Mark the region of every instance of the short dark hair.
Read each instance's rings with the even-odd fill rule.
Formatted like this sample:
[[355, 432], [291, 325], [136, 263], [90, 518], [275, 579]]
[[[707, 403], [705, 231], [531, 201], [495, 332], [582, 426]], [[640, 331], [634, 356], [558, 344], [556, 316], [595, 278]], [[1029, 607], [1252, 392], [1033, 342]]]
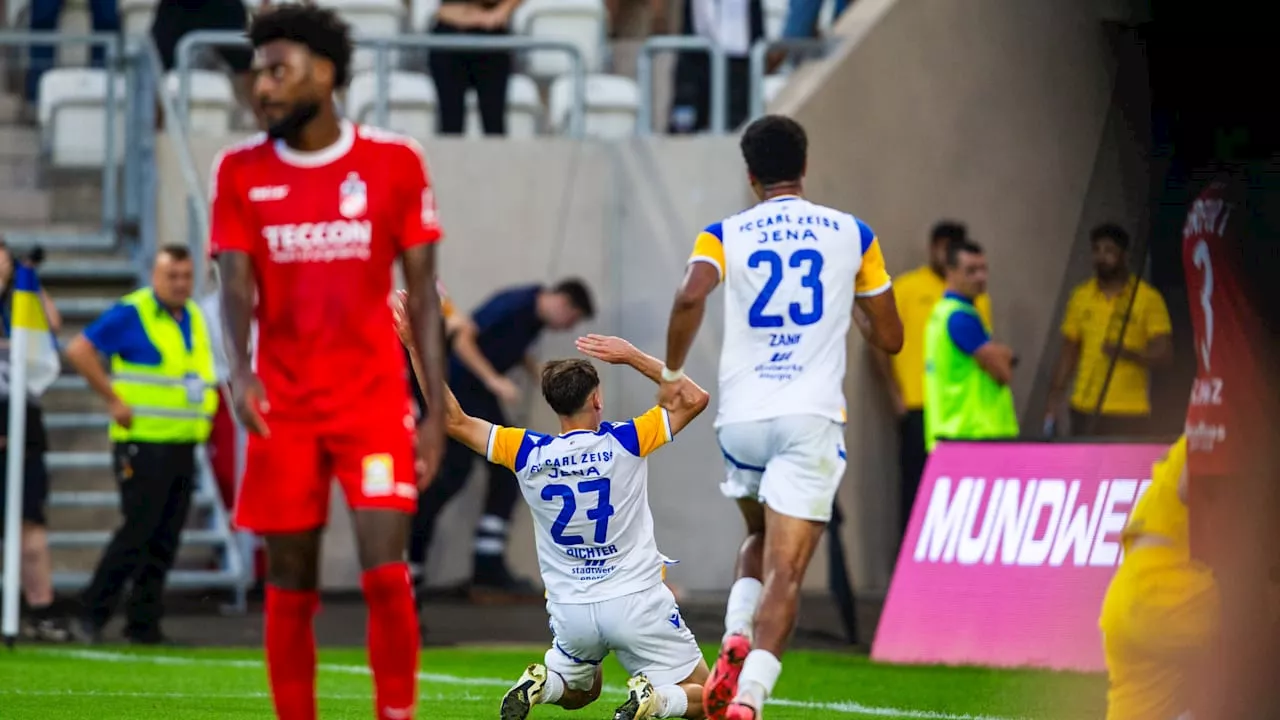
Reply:
[[590, 361], [579, 358], [550, 361], [542, 369], [541, 386], [543, 397], [553, 410], [560, 416], [571, 416], [582, 410], [591, 394], [600, 384], [599, 375]]
[[954, 242], [963, 241], [968, 235], [966, 225], [957, 221], [943, 220], [935, 224], [930, 235], [931, 241], [935, 243], [944, 240], [948, 242]]
[[1103, 239], [1108, 239], [1112, 241], [1123, 250], [1128, 250], [1130, 246], [1130, 237], [1127, 231], [1119, 225], [1114, 223], [1105, 223], [1094, 227], [1090, 234], [1090, 240], [1091, 244]]
[[977, 243], [967, 238], [957, 241], [953, 241], [949, 243], [947, 250], [947, 258], [946, 263], [949, 268], [959, 268], [959, 256], [963, 253], [967, 253], [981, 255], [984, 251], [982, 247]]
[[799, 180], [804, 173], [807, 157], [807, 136], [803, 127], [793, 119], [779, 115], [766, 115], [754, 121], [746, 128], [740, 141], [740, 147], [750, 175], [764, 186]]
[[334, 66], [334, 88], [344, 88], [349, 80], [352, 45], [349, 27], [333, 9], [311, 4], [285, 3], [273, 4], [259, 13], [251, 23], [248, 33], [251, 44], [255, 49], [273, 41], [286, 40], [304, 45], [313, 54], [329, 60]]
[[567, 278], [556, 284], [552, 289], [553, 293], [564, 294], [569, 301], [586, 319], [594, 318], [594, 305], [592, 295], [585, 282], [577, 278]]
[[180, 262], [190, 260], [192, 256], [191, 252], [187, 246], [179, 244], [165, 244], [158, 249], [157, 258], [161, 255], [167, 255], [170, 259]]

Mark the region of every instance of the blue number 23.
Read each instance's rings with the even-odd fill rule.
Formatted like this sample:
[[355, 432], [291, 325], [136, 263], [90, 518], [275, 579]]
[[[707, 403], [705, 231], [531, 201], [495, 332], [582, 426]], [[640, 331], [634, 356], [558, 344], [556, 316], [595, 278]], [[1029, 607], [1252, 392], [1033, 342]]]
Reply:
[[[820, 278], [824, 258], [818, 250], [811, 248], [803, 248], [792, 253], [787, 264], [792, 268], [800, 268], [807, 264], [807, 271], [800, 281], [802, 287], [809, 288], [812, 292], [811, 308], [806, 312], [800, 303], [790, 303], [788, 309], [789, 318], [797, 325], [803, 326], [817, 323], [823, 317], [823, 289]], [[764, 311], [783, 279], [784, 268], [781, 256], [775, 250], [759, 249], [748, 257], [748, 266], [754, 269], [767, 264], [770, 273], [759, 295], [749, 309], [748, 319], [750, 326], [759, 328], [782, 327], [785, 319], [780, 315], [767, 315]]]
[[[562, 484], [549, 484], [542, 489], [541, 498], [547, 502], [559, 498], [564, 503], [550, 531], [553, 539], [557, 544], [564, 546], [582, 545], [585, 541], [581, 535], [565, 535], [565, 531], [576, 513], [577, 503], [575, 491], [571, 486]], [[610, 478], [599, 478], [582, 481], [577, 484], [577, 494], [595, 493], [598, 497], [595, 507], [586, 512], [587, 520], [595, 522], [594, 543], [601, 544], [607, 542], [609, 519], [616, 512], [610, 501]]]

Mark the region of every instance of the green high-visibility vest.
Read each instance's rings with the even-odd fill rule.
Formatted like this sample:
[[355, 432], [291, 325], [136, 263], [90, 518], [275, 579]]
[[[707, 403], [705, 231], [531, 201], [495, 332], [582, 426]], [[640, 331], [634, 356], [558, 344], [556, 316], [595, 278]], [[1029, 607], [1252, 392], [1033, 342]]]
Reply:
[[125, 296], [120, 302], [136, 308], [144, 333], [161, 355], [159, 365], [145, 365], [127, 362], [116, 354], [111, 360], [112, 386], [116, 394], [132, 411], [132, 423], [130, 429], [111, 422], [109, 432], [112, 442], [183, 443], [202, 443], [207, 440], [218, 405], [213, 353], [207, 326], [197, 304], [188, 300], [184, 310], [190, 319], [191, 349], [187, 348], [180, 326], [167, 309], [161, 306], [152, 288], [146, 287]]
[[939, 438], [958, 439], [1016, 438], [1019, 431], [1012, 393], [1009, 387], [1001, 385], [982, 369], [974, 358], [957, 347], [951, 338], [948, 329], [948, 321], [954, 313], [961, 312], [981, 318], [972, 304], [945, 296], [934, 307], [925, 329], [924, 417], [926, 451], [931, 452]]

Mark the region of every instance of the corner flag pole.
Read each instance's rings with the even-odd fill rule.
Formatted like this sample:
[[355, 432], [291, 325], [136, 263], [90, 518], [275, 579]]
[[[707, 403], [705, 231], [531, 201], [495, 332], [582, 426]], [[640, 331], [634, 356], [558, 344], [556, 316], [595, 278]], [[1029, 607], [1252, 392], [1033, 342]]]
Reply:
[[24, 303], [23, 293], [18, 289], [14, 294], [14, 307], [12, 329], [10, 334], [9, 423], [7, 446], [6, 493], [3, 575], [3, 615], [0, 630], [8, 647], [12, 648], [18, 633], [20, 566], [21, 558], [21, 519], [24, 466], [27, 392], [27, 369], [25, 360], [27, 355], [28, 332], [19, 321], [19, 306]]
[[[28, 380], [34, 380], [39, 387], [35, 392], [39, 394], [57, 372], [56, 350], [52, 346], [48, 323], [43, 307], [38, 278], [34, 269], [24, 264], [15, 266], [9, 334], [9, 423], [7, 445], [5, 531], [0, 632], [11, 649], [18, 635], [21, 547], [21, 518], [24, 475], [26, 415], [29, 391]], [[51, 344], [43, 348], [30, 344], [42, 337]], [[33, 377], [29, 365], [33, 362], [38, 363]], [[50, 356], [53, 360], [52, 367], [46, 362]]]

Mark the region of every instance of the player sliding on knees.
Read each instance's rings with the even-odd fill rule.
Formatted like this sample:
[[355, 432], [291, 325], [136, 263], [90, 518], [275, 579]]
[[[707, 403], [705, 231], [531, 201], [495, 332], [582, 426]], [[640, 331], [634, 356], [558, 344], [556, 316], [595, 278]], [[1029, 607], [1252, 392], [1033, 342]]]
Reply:
[[[706, 408], [710, 396], [690, 380], [684, 380], [670, 410], [657, 407], [627, 422], [603, 422], [603, 397], [597, 372], [588, 359], [550, 361], [542, 373], [542, 395], [560, 419], [560, 435], [545, 435], [524, 429], [503, 427], [466, 415], [446, 387], [446, 426], [449, 436], [515, 473], [534, 517], [536, 543], [554, 639], [542, 663], [531, 664], [502, 700], [501, 720], [523, 720], [536, 704], [553, 704], [569, 710], [585, 707], [599, 698], [602, 682], [601, 662], [611, 650], [631, 676], [627, 699], [614, 713], [614, 720], [703, 717], [701, 697], [709, 669], [663, 578], [664, 557], [658, 551], [647, 493], [647, 456], [667, 443]], [[662, 363], [619, 338], [590, 335], [577, 341], [580, 352], [605, 362], [630, 365], [656, 383]]]
[[856, 318], [866, 340], [891, 355], [900, 351], [903, 332], [878, 240], [869, 227], [852, 215], [807, 201], [801, 196], [808, 142], [803, 128], [790, 118], [773, 115], [754, 121], [740, 140], [750, 183], [761, 204], [707, 227], [698, 237], [669, 319], [666, 366], [661, 369], [660, 406], [675, 407], [683, 390], [683, 365], [703, 317], [707, 296], [723, 281], [726, 289], [723, 347], [720, 362], [720, 402], [716, 427], [728, 474], [721, 490], [739, 505], [749, 533], [740, 550], [726, 614], [726, 630], [721, 652], [705, 689], [704, 707], [711, 720], [756, 720], [781, 671], [780, 658], [796, 622], [799, 587], [828, 520], [845, 467], [843, 383], [846, 369], [847, 335], [855, 303], [866, 317]]

